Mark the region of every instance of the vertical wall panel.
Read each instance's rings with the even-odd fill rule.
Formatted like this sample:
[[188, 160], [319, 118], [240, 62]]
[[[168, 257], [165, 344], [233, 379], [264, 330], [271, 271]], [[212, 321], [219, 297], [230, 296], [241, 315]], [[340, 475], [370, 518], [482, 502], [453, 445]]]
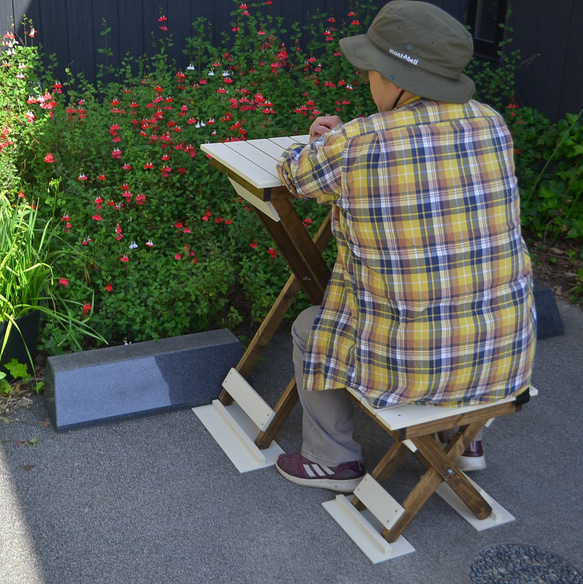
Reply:
[[292, 1], [290, 2], [278, 2], [279, 8], [279, 13], [284, 19], [286, 23], [289, 23], [287, 27], [291, 32], [291, 24], [302, 21], [307, 12], [314, 14], [316, 11], [317, 5], [316, 7], [317, 2], [312, 2], [309, 8], [306, 11], [302, 1]]
[[561, 67], [563, 78], [560, 86], [559, 99], [557, 106], [557, 115], [561, 115], [561, 112], [578, 113], [583, 109], [583, 53], [581, 28], [583, 21], [583, 2], [573, 2], [569, 19], [570, 26], [567, 31], [565, 53], [562, 67]]
[[0, 0], [0, 18], [6, 16], [7, 20], [0, 20], [3, 25], [2, 35], [9, 30], [11, 21], [14, 21], [14, 30], [22, 39], [22, 24], [24, 16], [33, 21], [33, 25], [35, 29], [40, 30], [38, 24], [39, 17], [38, 8], [36, 1], [30, 0]]
[[581, 61], [583, 50], [583, 37], [580, 33], [580, 24], [582, 16], [582, 5], [580, 0], [564, 0], [560, 2], [537, 1], [535, 7], [533, 0], [513, 0], [511, 24], [514, 30], [511, 49], [520, 49], [523, 62], [517, 73], [518, 98], [521, 104], [531, 106], [543, 112], [554, 120], [563, 116], [566, 111], [578, 111], [583, 106], [582, 99], [583, 86], [580, 82], [577, 87], [573, 87], [573, 74], [580, 79]]
[[[130, 2], [126, 0], [110, 0], [116, 5], [117, 19], [117, 27], [119, 39], [119, 48], [120, 58], [123, 60], [128, 54], [134, 58], [139, 58], [145, 53], [146, 49], [144, 42], [144, 36], [143, 32], [144, 22], [143, 8], [141, 0], [133, 0]], [[151, 24], [150, 30], [155, 25]]]
[[82, 73], [90, 78], [94, 75], [97, 51], [94, 32], [95, 24], [92, 8], [93, 0], [67, 0], [66, 6], [68, 30], [69, 48], [71, 56], [71, 70], [75, 73]]
[[[93, 28], [91, 32], [95, 49], [94, 57], [96, 66], [95, 72], [97, 71], [97, 67], [106, 65], [116, 67], [120, 65], [123, 54], [122, 43], [122, 39], [134, 38], [136, 31], [125, 34], [120, 25], [118, 5], [118, 0], [94, 0], [92, 6]], [[106, 45], [112, 51], [113, 55], [106, 58], [105, 54], [98, 51], [105, 49]], [[103, 34], [110, 27], [111, 33]], [[86, 73], [89, 78], [91, 77], [87, 68]]]
[[[158, 20], [160, 16], [168, 14], [168, 0], [141, 0], [142, 6], [142, 33], [145, 51], [146, 54], [151, 55], [156, 53], [159, 41], [162, 36], [166, 36], [159, 28], [162, 23]], [[174, 0], [174, 3], [183, 4], [183, 0]]]
[[[208, 23], [213, 23], [213, 2], [208, 2], [202, 3], [198, 0], [190, 0], [190, 8], [191, 20], [188, 24], [188, 30], [187, 37], [193, 37], [198, 34], [192, 26], [198, 19], [202, 18]], [[189, 55], [184, 55], [184, 63], [187, 67], [192, 62], [197, 62], [197, 57], [194, 53]], [[204, 32], [204, 37], [208, 42], [212, 42], [212, 36], [212, 29], [209, 33], [208, 25]], [[186, 49], [186, 43], [184, 43], [184, 48]]]
[[14, 10], [13, 1], [5, 1], [0, 3], [0, 34], [3, 36], [6, 32], [11, 31], [11, 21], [14, 17]]
[[[230, 11], [231, 5], [230, 1], [227, 9], [225, 2], [202, 2], [199, 0], [191, 0], [190, 4], [191, 10], [191, 14], [192, 22], [196, 21], [199, 18], [203, 18], [211, 22], [214, 22], [215, 7], [216, 3], [221, 4], [220, 8], [224, 10]], [[222, 6], [223, 3], [226, 6]]]
[[[42, 37], [43, 32], [40, 27], [41, 23], [40, 18], [40, 9], [38, 1], [26, 0], [12, 0], [15, 7], [15, 21], [20, 25], [24, 16], [31, 20], [35, 29], [39, 30], [39, 37]], [[22, 6], [22, 10], [18, 8]]]
[[[60, 70], [63, 71], [65, 67], [72, 65], [72, 58], [69, 46], [69, 27], [66, 0], [51, 0], [50, 3], [33, 0], [38, 7], [39, 13], [39, 29], [41, 33], [42, 44], [46, 55], [56, 54]], [[78, 66], [80, 61], [84, 56], [81, 54], [75, 56]]]
[[167, 15], [168, 19], [168, 26], [173, 35], [174, 43], [173, 51], [172, 55], [180, 69], [184, 69], [188, 64], [188, 58], [181, 52], [187, 47], [183, 40], [192, 35], [191, 23], [193, 19], [190, 2], [169, 2]]
[[235, 20], [235, 16], [230, 14], [235, 11], [240, 4], [239, 2], [234, 2], [231, 0], [218, 0], [212, 3], [214, 8], [213, 19], [213, 37], [215, 44], [219, 44], [222, 37], [222, 32], [226, 32], [231, 33], [232, 29], [232, 24]]

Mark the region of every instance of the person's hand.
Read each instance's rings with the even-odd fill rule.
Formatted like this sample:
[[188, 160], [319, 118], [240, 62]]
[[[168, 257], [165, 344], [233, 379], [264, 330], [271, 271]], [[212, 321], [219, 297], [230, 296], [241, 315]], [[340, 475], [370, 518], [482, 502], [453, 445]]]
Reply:
[[310, 128], [309, 132], [310, 142], [313, 142], [324, 134], [330, 131], [339, 125], [342, 124], [342, 120], [338, 116], [332, 115], [334, 116], [321, 116], [315, 119]]

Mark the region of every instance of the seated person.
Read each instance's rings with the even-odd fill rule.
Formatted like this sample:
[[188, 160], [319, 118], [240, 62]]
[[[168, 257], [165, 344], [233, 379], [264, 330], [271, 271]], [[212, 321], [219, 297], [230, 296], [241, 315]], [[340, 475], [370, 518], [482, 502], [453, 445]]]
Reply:
[[[473, 54], [472, 37], [458, 21], [430, 3], [408, 0], [393, 0], [382, 8], [366, 33], [339, 41], [346, 59], [367, 77], [378, 113], [343, 124], [337, 116], [316, 118], [310, 129], [310, 144], [290, 147], [278, 162], [279, 175], [293, 194], [331, 205], [338, 255], [322, 306], [310, 307], [298, 317], [292, 329], [295, 373], [303, 412], [302, 454], [282, 454], [275, 465], [283, 476], [298, 484], [351, 492], [365, 473], [360, 445], [353, 439], [354, 411], [345, 387], [359, 390], [375, 408], [407, 403], [452, 407], [491, 402], [524, 391], [529, 385], [535, 349], [536, 321], [529, 256], [521, 236], [518, 189], [514, 171], [512, 138], [502, 117], [490, 107], [473, 100], [474, 84], [463, 72]], [[479, 437], [461, 460], [475, 457], [473, 469], [485, 467]]]

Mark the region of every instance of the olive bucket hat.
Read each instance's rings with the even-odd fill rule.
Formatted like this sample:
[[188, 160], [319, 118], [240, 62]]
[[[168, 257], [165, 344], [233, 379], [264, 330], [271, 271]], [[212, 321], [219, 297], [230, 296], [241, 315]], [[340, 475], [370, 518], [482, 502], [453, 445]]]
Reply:
[[473, 56], [473, 43], [471, 35], [462, 24], [443, 10], [429, 3], [415, 0], [393, 0], [385, 5], [376, 16], [366, 34], [340, 39], [340, 46], [348, 61], [358, 69], [364, 71], [377, 71], [400, 88], [425, 98], [454, 103], [464, 103], [471, 99], [475, 90], [474, 82], [462, 72]]

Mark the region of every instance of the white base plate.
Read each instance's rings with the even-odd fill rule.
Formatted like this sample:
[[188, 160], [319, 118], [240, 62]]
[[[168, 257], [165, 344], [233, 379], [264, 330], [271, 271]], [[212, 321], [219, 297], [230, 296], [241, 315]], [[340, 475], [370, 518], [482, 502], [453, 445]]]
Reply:
[[414, 552], [415, 548], [401, 535], [396, 542], [389, 544], [381, 535], [381, 525], [367, 509], [360, 513], [345, 495], [337, 495], [336, 499], [322, 503], [325, 509], [366, 556], [375, 564]]
[[467, 506], [447, 484], [443, 482], [438, 486], [435, 492], [465, 519], [469, 523], [478, 531], [482, 531], [514, 521], [515, 517], [487, 494], [474, 482], [470, 480], [472, 483], [492, 508], [492, 514], [487, 518], [483, 520], [479, 520]]
[[267, 449], [261, 450], [253, 443], [258, 433], [258, 429], [250, 419], [236, 403], [226, 407], [215, 399], [212, 404], [193, 408], [193, 411], [239, 471], [241, 473], [269, 467], [274, 465], [279, 455], [284, 452], [274, 440]]

